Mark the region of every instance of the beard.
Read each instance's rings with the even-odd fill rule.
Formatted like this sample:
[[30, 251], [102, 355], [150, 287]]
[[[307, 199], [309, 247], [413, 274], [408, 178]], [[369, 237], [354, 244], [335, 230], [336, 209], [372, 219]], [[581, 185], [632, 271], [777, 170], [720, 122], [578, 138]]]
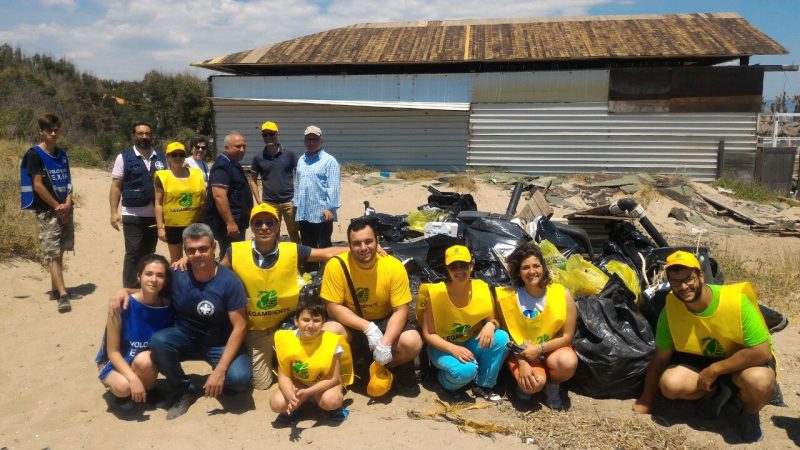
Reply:
[[142, 139], [144, 140], [139, 140], [135, 142], [136, 147], [140, 149], [150, 149], [151, 147], [151, 141], [148, 139]]

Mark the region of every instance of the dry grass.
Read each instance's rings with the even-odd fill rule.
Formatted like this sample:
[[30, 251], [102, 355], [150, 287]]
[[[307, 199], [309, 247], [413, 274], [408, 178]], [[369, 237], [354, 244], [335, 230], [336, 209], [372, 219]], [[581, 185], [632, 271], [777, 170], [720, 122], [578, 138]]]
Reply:
[[[506, 402], [498, 406], [490, 403], [448, 403], [435, 398], [436, 407], [428, 412], [408, 411], [408, 417], [415, 419], [427, 419], [455, 424], [462, 431], [466, 431], [489, 437], [497, 434], [518, 436], [522, 442], [533, 444], [542, 449], [579, 448], [602, 448], [625, 449], [654, 448], [688, 448], [685, 435], [679, 430], [666, 429], [645, 418], [633, 417], [601, 417], [595, 412], [575, 410], [556, 412], [545, 409], [534, 411], [519, 411]], [[491, 419], [480, 419], [470, 416], [478, 414]], [[489, 409], [493, 411], [479, 411]]]
[[33, 213], [21, 210], [20, 205], [19, 174], [19, 166], [22, 155], [29, 146], [22, 142], [16, 141], [0, 140], [0, 261], [5, 261], [12, 257], [18, 257], [41, 261], [42, 259], [38, 243], [38, 235], [36, 221]]
[[373, 172], [377, 171], [377, 169], [373, 167], [366, 164], [360, 163], [344, 163], [341, 167], [341, 173], [345, 175], [364, 175]]
[[430, 180], [438, 178], [441, 175], [437, 172], [432, 170], [424, 169], [418, 169], [414, 170], [400, 171], [394, 174], [395, 177], [399, 179], [409, 181]]
[[756, 259], [743, 259], [735, 249], [722, 245], [712, 253], [724, 272], [726, 283], [733, 283], [743, 281], [749, 281], [753, 285], [759, 296], [759, 302], [782, 313], [793, 320], [800, 319], [800, 279], [797, 275], [800, 268], [800, 254], [789, 251], [781, 251], [774, 253], [766, 252]]
[[661, 194], [651, 185], [647, 183], [639, 183], [639, 190], [632, 197], [641, 205], [646, 208], [650, 203], [660, 198]]
[[454, 175], [448, 179], [448, 186], [454, 189], [459, 192], [466, 191], [473, 192], [477, 190], [477, 185], [472, 175], [468, 173], [463, 173]]

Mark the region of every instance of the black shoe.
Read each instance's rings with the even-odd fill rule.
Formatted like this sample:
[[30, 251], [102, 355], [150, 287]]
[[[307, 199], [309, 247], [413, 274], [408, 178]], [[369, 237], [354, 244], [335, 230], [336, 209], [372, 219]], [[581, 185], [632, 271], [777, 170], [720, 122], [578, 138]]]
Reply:
[[69, 294], [68, 294], [61, 296], [58, 300], [58, 311], [59, 313], [63, 313], [70, 312], [71, 310], [71, 306], [69, 296]]
[[117, 411], [124, 412], [130, 412], [135, 408], [135, 404], [130, 397], [123, 397], [125, 398], [118, 397], [114, 397], [114, 407]]
[[715, 419], [719, 417], [724, 406], [729, 400], [732, 394], [730, 387], [726, 384], [720, 383], [717, 387], [716, 391], [710, 396], [701, 400], [701, 401], [698, 411], [703, 418], [710, 419]]
[[59, 299], [58, 291], [52, 290], [48, 292], [50, 302], [51, 301], [55, 301]]
[[147, 404], [157, 409], [169, 409], [171, 405], [170, 397], [164, 395], [157, 389], [147, 390]]
[[758, 413], [754, 414], [749, 414], [742, 412], [741, 414], [739, 423], [741, 436], [744, 442], [749, 443], [754, 443], [763, 440], [763, 435], [760, 424], [760, 418]]
[[472, 393], [475, 398], [482, 398], [493, 403], [500, 403], [502, 400], [502, 396], [493, 391], [493, 389], [489, 387], [481, 387], [476, 384], [472, 386]]
[[193, 389], [189, 389], [178, 397], [169, 409], [167, 413], [166, 420], [172, 420], [186, 413], [191, 405], [197, 400], [199, 396]]

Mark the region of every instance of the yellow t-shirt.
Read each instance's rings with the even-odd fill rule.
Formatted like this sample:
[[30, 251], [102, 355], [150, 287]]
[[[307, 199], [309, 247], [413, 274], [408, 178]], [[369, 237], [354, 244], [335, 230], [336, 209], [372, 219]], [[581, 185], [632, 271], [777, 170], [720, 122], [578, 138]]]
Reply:
[[[380, 320], [392, 314], [392, 308], [410, 303], [411, 297], [407, 272], [399, 260], [391, 256], [377, 256], [376, 264], [370, 269], [366, 270], [359, 268], [350, 255], [350, 251], [339, 255], [345, 263], [350, 273], [364, 319], [369, 320]], [[333, 258], [326, 263], [323, 277], [320, 295], [324, 300], [339, 304], [343, 304], [355, 313], [352, 296], [342, 269], [340, 262]]]

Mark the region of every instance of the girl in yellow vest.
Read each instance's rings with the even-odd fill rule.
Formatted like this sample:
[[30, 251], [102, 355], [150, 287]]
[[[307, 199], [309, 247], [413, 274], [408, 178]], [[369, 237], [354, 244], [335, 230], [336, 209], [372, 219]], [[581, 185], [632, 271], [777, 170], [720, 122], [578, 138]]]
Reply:
[[563, 408], [559, 392], [560, 384], [573, 376], [578, 364], [577, 356], [571, 346], [576, 327], [577, 309], [571, 294], [563, 285], [552, 282], [539, 247], [533, 243], [526, 243], [516, 248], [508, 258], [509, 270], [514, 286], [497, 289], [497, 297], [501, 318], [515, 346], [513, 355], [509, 357], [509, 367], [518, 384], [517, 396], [528, 399], [531, 394], [544, 390], [546, 406], [558, 410]]
[[201, 222], [205, 197], [205, 181], [202, 173], [199, 169], [185, 167], [186, 149], [180, 142], [172, 142], [167, 146], [166, 153], [169, 169], [157, 171], [154, 179], [155, 195], [155, 216], [158, 229], [158, 238], [168, 244], [171, 262], [175, 262], [182, 258], [182, 232], [188, 226], [194, 223]]
[[460, 390], [472, 384], [472, 395], [494, 402], [501, 402], [501, 397], [493, 391], [499, 371], [507, 354], [508, 334], [500, 328], [495, 316], [493, 297], [488, 285], [483, 281], [470, 279], [473, 266], [469, 250], [465, 246], [455, 245], [445, 251], [445, 263], [450, 280], [446, 282], [421, 285], [418, 297], [418, 308], [424, 308], [421, 322], [424, 338], [427, 342], [431, 363], [439, 369], [438, 380], [444, 389], [457, 397], [461, 395]]
[[270, 406], [273, 412], [279, 413], [276, 423], [280, 425], [290, 424], [298, 418], [298, 408], [310, 398], [320, 407], [327, 412], [330, 420], [340, 422], [346, 419], [349, 413], [348, 409], [343, 407], [343, 386], [352, 384], [353, 380], [352, 356], [346, 339], [342, 336], [322, 329], [327, 317], [325, 306], [320, 298], [302, 299], [297, 308], [295, 318], [296, 330], [280, 330], [275, 333], [274, 341], [278, 363], [278, 388], [273, 391], [270, 400]]

